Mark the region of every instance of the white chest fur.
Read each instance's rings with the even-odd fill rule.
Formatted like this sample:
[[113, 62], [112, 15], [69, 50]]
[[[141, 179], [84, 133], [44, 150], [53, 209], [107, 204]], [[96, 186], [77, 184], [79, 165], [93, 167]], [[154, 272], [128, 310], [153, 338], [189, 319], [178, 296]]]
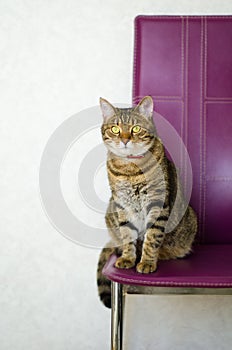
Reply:
[[116, 187], [117, 199], [118, 203], [124, 208], [128, 221], [132, 222], [141, 234], [145, 230], [146, 222], [146, 211], [147, 195], [145, 189], [138, 186], [133, 186], [128, 182], [118, 182]]

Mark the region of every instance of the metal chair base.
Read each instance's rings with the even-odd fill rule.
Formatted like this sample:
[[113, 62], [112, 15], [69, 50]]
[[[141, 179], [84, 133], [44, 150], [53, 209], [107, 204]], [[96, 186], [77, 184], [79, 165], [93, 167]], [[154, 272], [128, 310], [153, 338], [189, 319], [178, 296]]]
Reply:
[[112, 298], [111, 323], [111, 350], [123, 350], [123, 335], [124, 321], [125, 301], [126, 294], [160, 295], [174, 294], [179, 295], [232, 295], [232, 288], [186, 288], [164, 287], [150, 287], [138, 286], [124, 285], [117, 282], [112, 282], [111, 286], [112, 290], [111, 294]]

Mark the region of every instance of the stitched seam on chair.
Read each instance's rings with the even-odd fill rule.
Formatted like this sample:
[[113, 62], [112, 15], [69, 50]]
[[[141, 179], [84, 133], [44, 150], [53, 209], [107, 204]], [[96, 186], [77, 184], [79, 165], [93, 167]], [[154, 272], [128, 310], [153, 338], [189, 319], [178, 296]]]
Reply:
[[203, 96], [203, 18], [201, 18], [201, 22], [200, 47], [200, 165], [199, 184], [199, 232], [200, 240], [201, 242], [203, 238], [202, 235], [202, 172], [202, 166], [203, 168], [202, 159], [202, 116], [203, 100], [202, 102]]
[[156, 98], [152, 96], [150, 97], [152, 97], [156, 100], [154, 101], [157, 102], [166, 102], [164, 103], [171, 102], [178, 102], [182, 103], [184, 101], [180, 100], [176, 100], [172, 99], [173, 100], [168, 99], [170, 100], [166, 99], [168, 100], [162, 99], [164, 100], [160, 99], [155, 99]]
[[[182, 102], [182, 97], [179, 98], [179, 97], [175, 99], [174, 97], [170, 96], [161, 96], [149, 95], [157, 102]], [[228, 103], [228, 104], [232, 103], [232, 98], [212, 98], [212, 99], [207, 97], [205, 103], [205, 104], [216, 103]], [[143, 95], [139, 96], [137, 96], [133, 98], [133, 102], [138, 102], [145, 96]]]
[[212, 286], [219, 287], [228, 287], [232, 286], [232, 281], [230, 282], [186, 282], [166, 281], [155, 281], [153, 282], [140, 279], [139, 280], [139, 281], [135, 279], [128, 279], [124, 277], [119, 277], [118, 280], [113, 277], [112, 279], [119, 283], [122, 281], [139, 285], [143, 284], [144, 285], [151, 285], [149, 286], [155, 285], [153, 286], [162, 285], [182, 286], [189, 286], [208, 287], [214, 287]]
[[214, 99], [216, 100], [211, 100], [205, 101], [205, 104], [212, 104], [214, 103], [221, 104], [219, 103], [223, 104], [227, 104], [225, 103], [230, 104], [232, 103], [232, 100], [220, 100]]
[[103, 269], [103, 274], [108, 278], [118, 283], [122, 283], [125, 282], [125, 284], [132, 284], [130, 283], [137, 285], [158, 286], [170, 286], [197, 287], [232, 287], [232, 280], [229, 282], [179, 282], [171, 280], [167, 281], [149, 281], [142, 279], [137, 280], [133, 278], [119, 277], [111, 276], [111, 274], [109, 274], [105, 273], [107, 269], [111, 264], [110, 265], [109, 259]]
[[181, 20], [181, 97], [183, 100], [184, 92], [184, 67], [185, 63], [184, 50], [184, 42], [185, 24], [185, 20], [183, 17]]
[[162, 20], [171, 19], [179, 19], [183, 17], [184, 18], [194, 19], [198, 20], [207, 17], [205, 18], [216, 19], [232, 19], [232, 15], [207, 15], [203, 16], [199, 15], [194, 16], [182, 15], [177, 16], [175, 15], [138, 15], [139, 19], [158, 19]]
[[203, 125], [204, 129], [203, 133], [204, 133], [203, 155], [204, 159], [203, 166], [203, 206], [202, 211], [203, 209], [202, 219], [203, 229], [202, 231], [204, 239], [205, 239], [205, 233], [206, 215], [206, 194], [207, 190], [206, 175], [206, 151], [207, 147], [206, 142], [206, 128], [207, 120], [206, 116], [207, 114], [206, 105], [204, 102], [204, 112], [203, 119], [204, 123]]
[[208, 50], [208, 33], [207, 18], [205, 18], [205, 58], [204, 56], [205, 60], [205, 67], [204, 65], [205, 73], [205, 80], [204, 78], [205, 83], [204, 98], [204, 103], [207, 98], [208, 84], [208, 68], [207, 64]]
[[134, 52], [133, 69], [133, 89], [132, 93], [133, 97], [132, 102], [135, 97], [136, 90], [137, 86], [136, 82], [137, 78], [137, 68], [138, 52], [138, 23], [136, 20], [134, 26], [135, 27], [134, 32]]
[[[185, 68], [185, 145], [187, 149], [188, 139], [188, 83], [189, 63], [189, 25], [188, 18], [186, 18], [186, 48], [185, 61], [186, 59]], [[185, 156], [184, 161], [184, 185], [183, 183], [184, 188], [184, 192], [186, 195], [187, 183], [187, 159]]]
[[[167, 96], [155, 95], [149, 95], [152, 97], [156, 99], [156, 100], [160, 99], [164, 99], [165, 100], [166, 98], [168, 103], [169, 102], [168, 99], [172, 99], [171, 103], [173, 101], [178, 101], [178, 102], [182, 101], [182, 96], [173, 96], [165, 95]], [[139, 101], [140, 99], [144, 97], [144, 95], [135, 95], [133, 99], [135, 103], [135, 101]]]
[[206, 176], [206, 181], [222, 181], [226, 182], [228, 181], [232, 181], [232, 177], [222, 176]]
[[207, 92], [207, 84], [208, 80], [207, 71], [207, 54], [208, 56], [207, 49], [208, 42], [207, 31], [207, 20], [205, 17], [204, 23], [205, 27], [204, 36], [205, 40], [204, 43], [205, 47], [204, 58], [204, 81], [205, 87], [204, 85], [203, 109], [204, 107], [203, 114], [203, 164], [203, 213], [202, 224], [203, 224], [202, 231], [204, 239], [205, 237], [205, 229], [206, 209], [206, 179], [205, 181], [206, 175], [206, 146], [207, 148], [206, 139], [206, 125], [207, 121], [206, 114], [206, 108], [205, 99]]
[[[181, 23], [181, 91], [182, 95], [181, 112], [180, 130], [180, 134], [181, 138], [183, 141], [184, 142], [183, 138], [184, 132], [184, 127], [185, 107], [185, 54], [185, 20], [186, 19], [182, 18]], [[180, 151], [180, 173], [183, 180], [183, 151], [181, 146]]]
[[219, 100], [224, 101], [232, 101], [232, 97], [210, 97], [206, 96], [205, 99], [211, 101], [221, 101]]

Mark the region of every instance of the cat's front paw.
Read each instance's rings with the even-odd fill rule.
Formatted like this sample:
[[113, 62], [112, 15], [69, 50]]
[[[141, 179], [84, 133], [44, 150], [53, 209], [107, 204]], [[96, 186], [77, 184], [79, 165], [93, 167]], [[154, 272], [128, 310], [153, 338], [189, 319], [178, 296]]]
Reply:
[[117, 268], [124, 269], [129, 269], [135, 266], [135, 258], [121, 257], [119, 257], [116, 261], [115, 265]]
[[141, 262], [137, 264], [136, 268], [137, 272], [146, 274], [151, 273], [156, 271], [157, 267], [157, 263], [153, 262], [149, 262], [145, 261], [146, 262]]

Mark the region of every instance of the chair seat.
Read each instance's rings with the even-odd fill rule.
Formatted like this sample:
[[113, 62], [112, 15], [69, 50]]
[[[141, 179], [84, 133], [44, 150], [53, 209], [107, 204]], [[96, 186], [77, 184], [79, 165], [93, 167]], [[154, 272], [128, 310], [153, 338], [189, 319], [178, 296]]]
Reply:
[[210, 288], [228, 288], [232, 287], [232, 245], [200, 245], [194, 247], [193, 253], [187, 257], [182, 259], [163, 261], [158, 261], [158, 268], [156, 272], [148, 274], [141, 274], [136, 272], [135, 268], [129, 269], [119, 269], [115, 267], [116, 255], [112, 255], [106, 264], [103, 270], [103, 274], [109, 279], [115, 282], [122, 284], [146, 286], [175, 287]]

